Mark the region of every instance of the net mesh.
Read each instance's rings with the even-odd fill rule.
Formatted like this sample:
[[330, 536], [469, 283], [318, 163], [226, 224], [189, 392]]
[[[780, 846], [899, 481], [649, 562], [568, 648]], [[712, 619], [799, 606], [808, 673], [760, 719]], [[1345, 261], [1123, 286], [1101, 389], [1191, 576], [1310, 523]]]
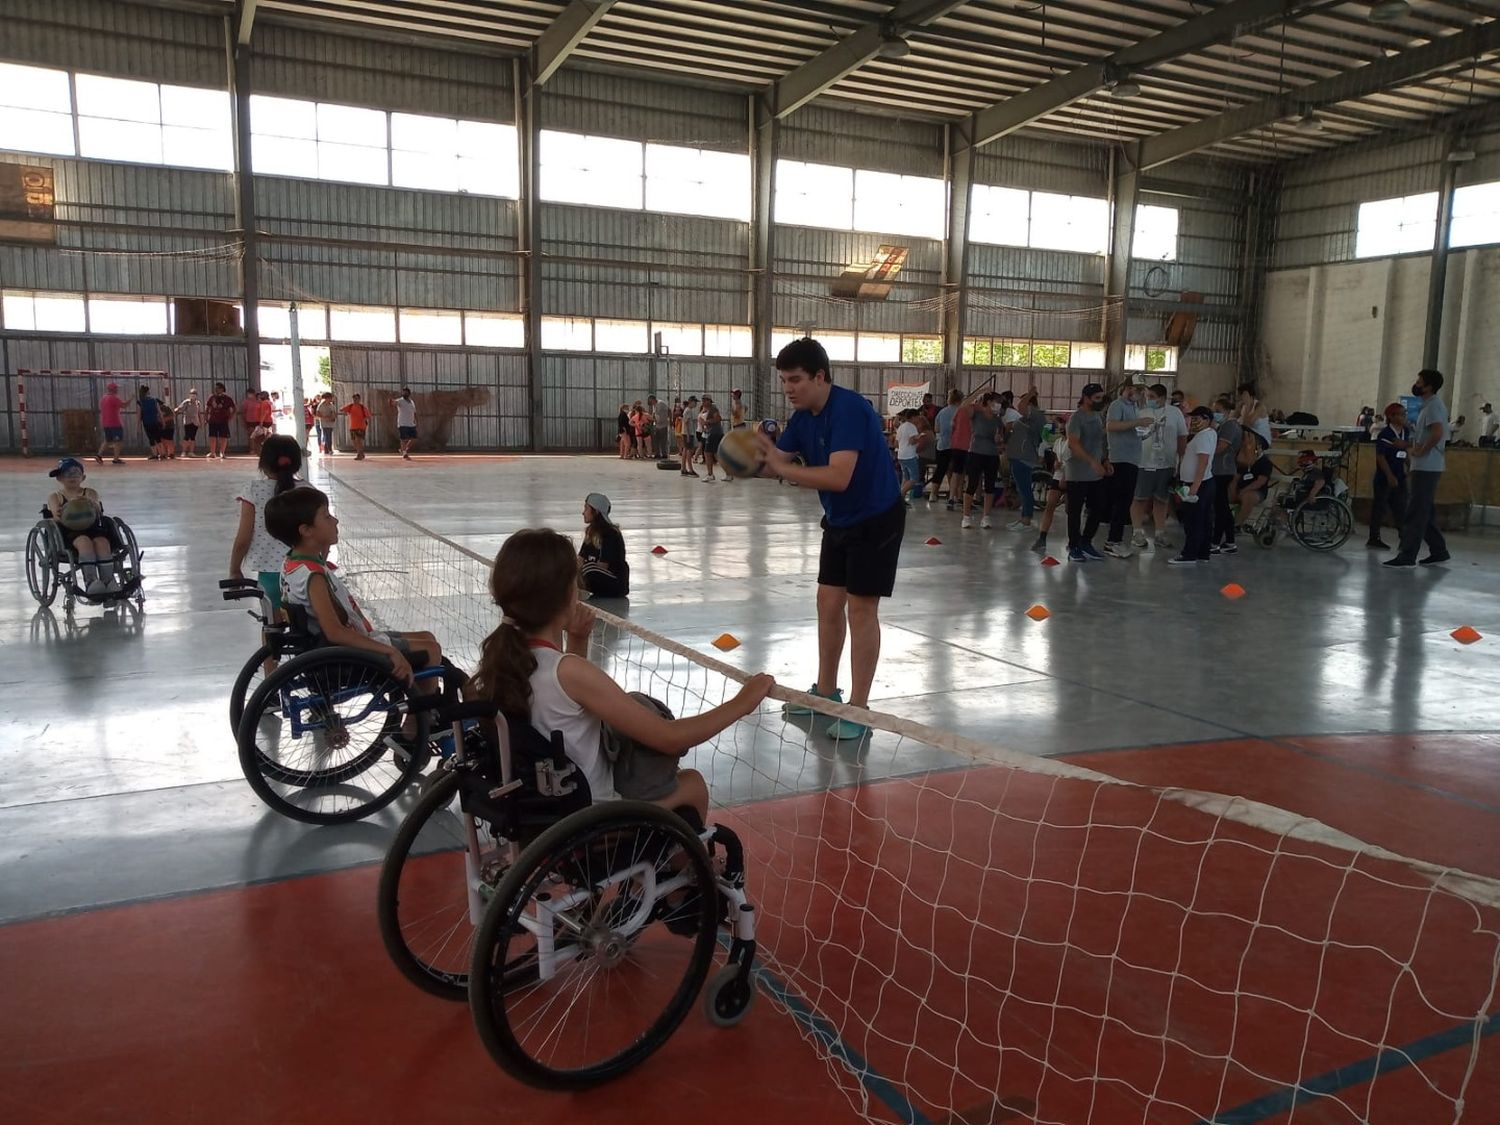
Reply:
[[[1022, 756], [890, 716], [842, 707], [778, 688], [763, 707], [687, 757], [709, 780], [715, 812], [746, 841], [751, 899], [759, 907], [763, 989], [822, 1056], [860, 1114], [869, 1121], [1206, 1122], [1303, 1121], [1437, 1123], [1486, 1120], [1475, 1099], [1496, 1093], [1495, 998], [1500, 977], [1500, 884], [1386, 852], [1306, 818], [1237, 798], [1133, 784], [1047, 759]], [[470, 669], [499, 614], [486, 595], [489, 564], [503, 537], [444, 538], [402, 513], [393, 498], [330, 474], [329, 491], [343, 527], [339, 563], [364, 604], [390, 627], [433, 629], [454, 661]], [[748, 673], [617, 617], [601, 613], [591, 654], [625, 689], [649, 692], [681, 716], [726, 702]], [[856, 716], [873, 731], [856, 749], [824, 739], [820, 726], [833, 715]], [[816, 708], [810, 717], [783, 714], [786, 700]]]

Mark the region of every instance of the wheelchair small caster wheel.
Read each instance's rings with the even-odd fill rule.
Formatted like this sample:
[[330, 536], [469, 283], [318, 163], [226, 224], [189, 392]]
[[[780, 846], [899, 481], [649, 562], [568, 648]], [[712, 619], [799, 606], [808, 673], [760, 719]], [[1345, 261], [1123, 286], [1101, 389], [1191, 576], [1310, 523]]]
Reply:
[[1259, 545], [1264, 548], [1269, 548], [1273, 547], [1276, 539], [1276, 531], [1269, 528], [1257, 534], [1256, 540]]
[[717, 1027], [726, 1028], [736, 1026], [748, 1013], [752, 1007], [755, 996], [755, 989], [748, 973], [743, 973], [740, 965], [732, 963], [724, 966], [712, 977], [704, 991], [704, 1013], [709, 1022]]

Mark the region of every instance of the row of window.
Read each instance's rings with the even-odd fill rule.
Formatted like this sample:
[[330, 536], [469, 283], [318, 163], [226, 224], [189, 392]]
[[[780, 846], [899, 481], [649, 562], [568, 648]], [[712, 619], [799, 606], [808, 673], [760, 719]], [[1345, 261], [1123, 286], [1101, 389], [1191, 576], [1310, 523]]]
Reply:
[[[1106, 365], [1106, 346], [1099, 342], [1042, 341], [1007, 338], [965, 337], [961, 361], [966, 365], [1029, 368], [1068, 368], [1082, 370], [1103, 370]], [[1177, 370], [1178, 348], [1162, 345], [1127, 345], [1124, 363], [1125, 371], [1133, 373], [1171, 373]]]
[[[1355, 255], [1359, 258], [1381, 257], [1432, 250], [1435, 245], [1439, 196], [1436, 191], [1409, 196], [1372, 201], [1361, 204], [1358, 213]], [[1464, 247], [1500, 243], [1500, 181], [1458, 187], [1454, 193], [1450, 247]]]
[[[519, 194], [518, 132], [510, 125], [254, 94], [250, 99], [252, 163], [256, 173], [516, 198]], [[222, 170], [233, 168], [230, 100], [223, 91], [0, 63], [0, 149]], [[542, 200], [750, 221], [751, 163], [747, 154], [541, 130], [539, 196]], [[776, 171], [774, 219], [781, 223], [941, 239], [945, 231], [947, 192], [943, 179], [780, 159]], [[1109, 212], [1105, 199], [974, 185], [970, 237], [972, 241], [1102, 255], [1109, 241]], [[1135, 257], [1159, 260], [1176, 258], [1177, 211], [1144, 205], [1138, 209]]]

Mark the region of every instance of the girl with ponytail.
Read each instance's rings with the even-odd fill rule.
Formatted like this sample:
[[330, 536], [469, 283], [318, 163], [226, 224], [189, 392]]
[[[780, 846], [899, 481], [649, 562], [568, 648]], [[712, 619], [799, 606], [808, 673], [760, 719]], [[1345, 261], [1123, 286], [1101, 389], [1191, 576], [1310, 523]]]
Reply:
[[480, 694], [496, 702], [509, 719], [528, 722], [544, 736], [560, 730], [568, 756], [587, 779], [594, 801], [622, 798], [645, 800], [673, 809], [690, 806], [706, 819], [708, 804], [707, 784], [697, 770], [677, 768], [683, 754], [755, 711], [775, 682], [769, 675], [754, 675], [731, 700], [699, 715], [675, 720], [663, 706], [638, 694], [628, 694], [587, 657], [596, 614], [578, 598], [578, 561], [572, 541], [551, 529], [527, 529], [514, 533], [499, 550], [492, 571], [489, 590], [502, 615], [499, 626], [486, 638], [472, 686]]
[[258, 460], [260, 475], [238, 494], [239, 522], [231, 552], [229, 570], [231, 578], [243, 579], [246, 563], [254, 569], [265, 596], [274, 611], [279, 612], [281, 607], [281, 570], [288, 549], [267, 532], [263, 515], [265, 504], [271, 497], [296, 487], [302, 463], [302, 448], [295, 438], [285, 435], [275, 435], [265, 439]]

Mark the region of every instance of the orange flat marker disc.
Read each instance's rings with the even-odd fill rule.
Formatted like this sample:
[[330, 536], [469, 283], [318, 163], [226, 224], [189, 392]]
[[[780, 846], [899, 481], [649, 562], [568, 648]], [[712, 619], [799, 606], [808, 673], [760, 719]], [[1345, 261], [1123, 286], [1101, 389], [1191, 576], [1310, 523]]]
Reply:
[[1470, 626], [1465, 625], [1453, 631], [1450, 635], [1458, 642], [1465, 645], [1474, 643], [1482, 639], [1482, 635], [1477, 630]]
[[930, 537], [924, 542], [929, 546], [935, 546], [942, 545], [940, 540], [936, 537]]
[[1245, 596], [1246, 592], [1244, 588], [1236, 583], [1229, 583], [1222, 587], [1220, 592], [1223, 596], [1232, 600], [1236, 600]]
[[1041, 565], [1046, 566], [1056, 566], [1060, 565], [1060, 561], [1056, 558], [1050, 555], [1045, 557], [1041, 560]]
[[1026, 615], [1034, 621], [1040, 622], [1051, 616], [1050, 611], [1040, 604], [1035, 604], [1026, 611]]
[[666, 555], [668, 552], [665, 547], [658, 545], [652, 549], [651, 553], [654, 555]]
[[741, 642], [729, 633], [722, 634], [712, 642], [714, 646], [722, 651], [728, 652], [740, 646]]

